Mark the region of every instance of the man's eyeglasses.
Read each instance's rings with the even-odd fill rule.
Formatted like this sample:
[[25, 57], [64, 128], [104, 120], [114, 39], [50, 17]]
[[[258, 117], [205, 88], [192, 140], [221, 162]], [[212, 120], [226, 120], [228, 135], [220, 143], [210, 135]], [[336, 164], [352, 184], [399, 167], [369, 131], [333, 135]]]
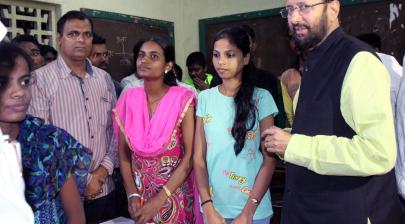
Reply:
[[81, 32], [83, 33], [76, 31], [73, 31], [69, 32], [65, 35], [70, 39], [77, 40], [81, 35], [83, 39], [89, 39], [93, 37], [93, 33], [91, 32]]
[[323, 1], [325, 2], [321, 2], [313, 4], [299, 4], [295, 6], [288, 6], [280, 10], [280, 15], [281, 13], [282, 18], [287, 18], [293, 14], [295, 10], [299, 10], [297, 11], [302, 15], [310, 13], [310, 12], [312, 9], [314, 7], [318, 5], [330, 3], [332, 1]]

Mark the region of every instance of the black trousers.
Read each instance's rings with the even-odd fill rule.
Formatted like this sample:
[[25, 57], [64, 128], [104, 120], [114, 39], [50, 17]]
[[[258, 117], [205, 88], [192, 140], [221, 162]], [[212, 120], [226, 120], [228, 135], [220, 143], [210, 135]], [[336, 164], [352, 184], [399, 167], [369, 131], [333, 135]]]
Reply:
[[402, 209], [403, 224], [405, 224], [405, 200], [399, 195], [400, 200]]
[[116, 201], [115, 210], [115, 216], [117, 217], [121, 216], [125, 217], [130, 218], [130, 216], [128, 210], [127, 196], [126, 193], [123, 183], [123, 181], [119, 168], [115, 168], [113, 173], [113, 177], [115, 186], [115, 203]]
[[86, 219], [86, 223], [89, 224], [97, 224], [114, 218], [115, 212], [115, 191], [112, 191], [112, 192], [105, 196], [94, 200], [88, 200], [84, 201], [84, 207]]

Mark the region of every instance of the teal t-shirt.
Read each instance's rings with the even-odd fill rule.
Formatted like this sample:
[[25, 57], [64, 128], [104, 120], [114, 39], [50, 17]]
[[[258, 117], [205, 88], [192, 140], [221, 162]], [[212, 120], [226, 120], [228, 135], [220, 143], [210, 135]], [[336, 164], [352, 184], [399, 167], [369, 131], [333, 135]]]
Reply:
[[[259, 150], [260, 146], [260, 134], [261, 134], [259, 121], [270, 115], [275, 116], [278, 112], [274, 99], [268, 91], [260, 88], [255, 88], [253, 97], [256, 107], [256, 122], [253, 129], [247, 133], [244, 147], [237, 157], [233, 149], [235, 141], [231, 134], [231, 130], [233, 125], [235, 114], [235, 109], [234, 98], [225, 96], [219, 92], [218, 86], [201, 92], [198, 97], [197, 112], [197, 116], [203, 119], [204, 123], [204, 128], [207, 146], [206, 157], [210, 188], [214, 206], [219, 213], [225, 218], [234, 218], [239, 215], [245, 205], [259, 170], [263, 161], [263, 156]], [[263, 198], [254, 215], [254, 220], [266, 218], [273, 215], [270, 194], [268, 190]]]

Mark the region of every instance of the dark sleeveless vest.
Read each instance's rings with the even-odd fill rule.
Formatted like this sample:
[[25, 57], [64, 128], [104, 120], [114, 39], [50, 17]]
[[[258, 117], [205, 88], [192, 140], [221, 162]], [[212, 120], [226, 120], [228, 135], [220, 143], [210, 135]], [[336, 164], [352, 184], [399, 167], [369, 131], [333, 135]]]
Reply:
[[[282, 224], [366, 224], [368, 217], [372, 224], [400, 224], [401, 214], [394, 173], [394, 169], [384, 175], [364, 177], [336, 176], [320, 175], [303, 167], [286, 162], [286, 184], [282, 214]], [[356, 134], [344, 121], [340, 108], [340, 101], [342, 85], [346, 72], [351, 61], [356, 54], [361, 51], [373, 51], [367, 45], [345, 34], [339, 27], [333, 32], [329, 36], [320, 46], [315, 48], [309, 53], [307, 62], [304, 70], [292, 133], [304, 134], [308, 136], [323, 135], [335, 135], [339, 137], [351, 138]]]

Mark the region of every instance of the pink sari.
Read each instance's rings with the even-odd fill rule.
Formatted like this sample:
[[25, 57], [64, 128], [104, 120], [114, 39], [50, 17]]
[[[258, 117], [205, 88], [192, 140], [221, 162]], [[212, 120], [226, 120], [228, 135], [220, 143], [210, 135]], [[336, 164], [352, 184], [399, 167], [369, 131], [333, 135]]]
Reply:
[[[116, 107], [113, 111], [114, 115], [114, 133], [118, 144], [120, 131], [124, 134], [127, 143], [132, 153], [132, 173], [138, 190], [146, 200], [155, 196], [162, 188], [180, 163], [184, 153], [181, 135], [181, 123], [188, 108], [195, 105], [195, 96], [193, 92], [183, 87], [171, 87], [161, 100], [154, 113], [150, 119], [149, 117], [146, 94], [142, 87], [128, 90], [118, 101]], [[175, 190], [165, 203], [153, 220], [156, 223], [195, 223], [194, 210], [194, 196], [193, 181], [190, 175], [179, 188]]]

